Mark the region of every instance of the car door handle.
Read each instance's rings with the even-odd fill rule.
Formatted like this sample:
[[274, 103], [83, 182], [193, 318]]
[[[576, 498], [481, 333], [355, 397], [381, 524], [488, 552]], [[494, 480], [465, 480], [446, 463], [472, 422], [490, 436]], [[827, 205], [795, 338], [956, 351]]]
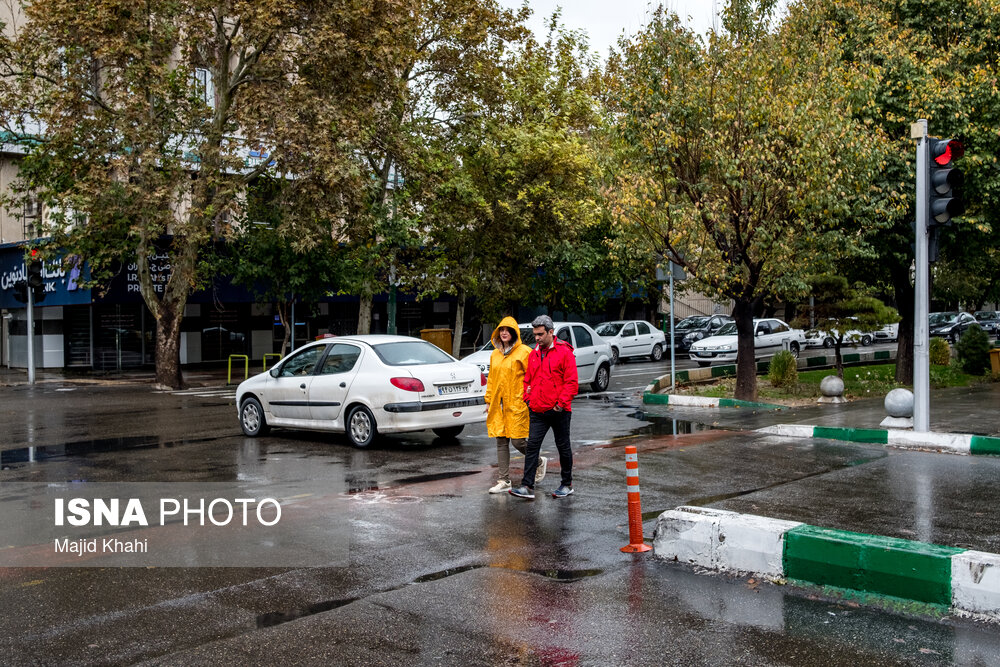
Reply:
[[307, 384], [304, 383], [300, 384], [300, 389], [306, 389], [306, 385]]
[[341, 388], [346, 388], [346, 382], [341, 382], [339, 386]]

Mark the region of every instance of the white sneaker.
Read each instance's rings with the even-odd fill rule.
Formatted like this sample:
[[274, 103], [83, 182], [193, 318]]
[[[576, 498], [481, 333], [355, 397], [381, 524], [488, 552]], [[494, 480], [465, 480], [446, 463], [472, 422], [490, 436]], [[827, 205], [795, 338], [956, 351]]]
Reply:
[[499, 480], [494, 486], [489, 489], [489, 494], [495, 494], [502, 493], [511, 489], [511, 484], [509, 481]]
[[545, 476], [547, 469], [547, 458], [543, 456], [540, 456], [538, 466], [536, 470], [535, 481], [536, 485], [537, 484], [542, 481]]

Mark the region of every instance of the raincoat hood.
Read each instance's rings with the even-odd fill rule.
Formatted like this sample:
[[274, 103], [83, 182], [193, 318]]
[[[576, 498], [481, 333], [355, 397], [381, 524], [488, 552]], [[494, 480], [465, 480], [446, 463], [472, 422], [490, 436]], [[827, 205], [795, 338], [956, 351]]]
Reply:
[[502, 351], [502, 344], [499, 337], [499, 332], [502, 327], [506, 327], [513, 330], [514, 336], [512, 347], [516, 347], [523, 342], [520, 337], [520, 332], [517, 321], [512, 317], [508, 316], [503, 318], [494, 331], [492, 335], [491, 340], [495, 348]]

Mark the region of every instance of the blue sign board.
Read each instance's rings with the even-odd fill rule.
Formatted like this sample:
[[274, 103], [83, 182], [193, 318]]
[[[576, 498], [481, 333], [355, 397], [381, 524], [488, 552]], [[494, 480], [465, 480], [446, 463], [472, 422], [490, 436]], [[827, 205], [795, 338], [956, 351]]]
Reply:
[[[80, 283], [84, 281], [86, 268], [81, 262], [66, 268], [59, 259], [44, 261], [42, 275], [44, 282], [45, 298], [40, 307], [90, 304], [91, 300], [90, 290], [80, 287]], [[18, 245], [0, 246], [0, 307], [10, 309], [24, 308], [25, 304], [14, 299], [14, 285], [27, 277], [27, 267], [24, 259], [25, 247]]]

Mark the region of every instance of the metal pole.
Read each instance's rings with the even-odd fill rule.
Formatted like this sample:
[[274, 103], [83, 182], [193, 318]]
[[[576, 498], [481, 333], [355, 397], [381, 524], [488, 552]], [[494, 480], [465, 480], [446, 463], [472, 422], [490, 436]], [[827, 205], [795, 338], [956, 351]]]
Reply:
[[296, 325], [295, 318], [295, 300], [293, 295], [291, 306], [291, 322], [290, 345], [290, 352], [295, 350], [295, 329]]
[[674, 288], [673, 265], [672, 261], [668, 261], [669, 277], [669, 293], [670, 309], [669, 313], [670, 327], [670, 350], [671, 384], [671, 391], [675, 391], [675, 355], [674, 336], [675, 332], [674, 327]]
[[926, 119], [920, 119], [911, 129], [911, 137], [918, 139], [916, 166], [915, 277], [915, 291], [913, 361], [914, 399], [913, 428], [914, 432], [929, 432], [929, 337], [928, 333], [929, 299], [928, 235], [927, 230], [929, 199], [929, 158], [928, 129]]
[[28, 284], [27, 289], [27, 353], [28, 379], [28, 384], [32, 386], [35, 382], [34, 337], [33, 288]]

